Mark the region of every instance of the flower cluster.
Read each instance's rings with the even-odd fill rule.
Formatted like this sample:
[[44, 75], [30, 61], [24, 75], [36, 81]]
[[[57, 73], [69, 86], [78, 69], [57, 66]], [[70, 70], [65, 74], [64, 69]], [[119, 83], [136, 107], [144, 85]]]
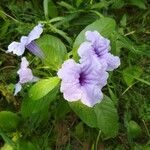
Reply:
[[80, 57], [79, 63], [76, 63], [73, 59], [69, 59], [64, 62], [61, 69], [59, 69], [58, 73], [58, 77], [62, 79], [60, 91], [62, 92], [65, 99], [71, 102], [81, 100], [82, 103], [90, 107], [92, 107], [96, 104], [100, 102], [103, 98], [102, 88], [107, 84], [108, 74], [107, 70], [108, 71], [112, 71], [117, 68], [120, 64], [120, 60], [118, 56], [115, 56], [110, 53], [110, 41], [107, 39], [103, 37], [96, 31], [88, 31], [85, 33], [86, 39], [86, 41], [81, 44], [78, 50], [78, 53]]
[[[6, 53], [14, 52], [12, 53], [15, 54], [19, 56], [22, 56], [24, 53], [26, 47], [31, 53], [32, 53], [42, 59], [44, 56], [41, 50], [37, 45], [34, 40], [39, 38], [43, 31], [43, 25], [39, 24], [38, 25], [34, 27], [32, 31], [27, 35], [29, 36], [22, 36], [19, 43], [14, 41], [8, 46], [8, 51], [7, 49]], [[39, 79], [37, 77], [33, 76], [32, 71], [29, 67], [28, 69], [29, 63], [25, 57], [24, 57], [22, 58], [21, 59], [21, 63], [20, 68], [17, 72], [17, 73], [19, 76], [19, 81], [16, 85], [15, 87], [15, 91], [14, 95], [15, 95], [21, 90], [22, 86], [22, 84], [30, 82], [35, 82]]]

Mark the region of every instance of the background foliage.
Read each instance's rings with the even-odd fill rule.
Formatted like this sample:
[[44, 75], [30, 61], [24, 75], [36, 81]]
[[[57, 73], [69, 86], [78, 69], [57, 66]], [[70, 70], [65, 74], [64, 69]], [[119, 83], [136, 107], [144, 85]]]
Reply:
[[[85, 1], [81, 0], [59, 0], [55, 1], [49, 0], [25, 0], [1, 0], [0, 7], [0, 112], [0, 145], [2, 150], [9, 150], [13, 149], [22, 150], [71, 149], [95, 149], [122, 150], [126, 149], [141, 150], [146, 150], [150, 149], [150, 119], [149, 74], [150, 38], [150, 4], [145, 0], [89, 0]], [[92, 109], [83, 106], [78, 103], [67, 103], [59, 93], [59, 89], [58, 85], [59, 81], [55, 76], [57, 70], [65, 59], [72, 57], [78, 60], [76, 52], [79, 45], [84, 39], [84, 32], [89, 29], [96, 29], [103, 35], [107, 37], [111, 40], [111, 52], [120, 56], [121, 60], [121, 66], [117, 70], [110, 74], [108, 85], [102, 90], [106, 95], [102, 104]], [[26, 55], [30, 61], [30, 65], [35, 75], [45, 79], [31, 86], [30, 84], [25, 85], [23, 91], [16, 97], [13, 96], [14, 86], [17, 80], [17, 76], [16, 72], [19, 67], [20, 59], [13, 55], [6, 54], [7, 47], [10, 42], [19, 39], [21, 35], [26, 35], [38, 22], [45, 23], [45, 29], [44, 34], [37, 42], [40, 46], [46, 55], [44, 63], [26, 51]]]

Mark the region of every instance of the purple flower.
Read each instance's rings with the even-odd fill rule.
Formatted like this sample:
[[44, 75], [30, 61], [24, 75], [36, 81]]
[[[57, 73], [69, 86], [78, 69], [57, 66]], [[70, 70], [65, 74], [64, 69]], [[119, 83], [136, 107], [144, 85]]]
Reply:
[[103, 96], [102, 91], [101, 92], [102, 87], [106, 85], [108, 76], [108, 73], [102, 69], [101, 70], [97, 69], [96, 69], [90, 64], [90, 60], [85, 63], [80, 64], [76, 63], [73, 59], [69, 59], [64, 62], [61, 69], [58, 72], [58, 77], [62, 79], [60, 91], [62, 92], [65, 99], [71, 102], [81, 100], [82, 103], [90, 107], [94, 106], [95, 104], [100, 102], [102, 100]]
[[11, 43], [8, 47], [8, 51], [7, 49], [6, 53], [13, 52], [13, 54], [15, 54], [19, 56], [23, 55], [23, 54], [25, 50], [26, 47], [29, 51], [30, 51], [35, 55], [41, 58], [43, 58], [43, 54], [39, 47], [38, 47], [34, 41], [34, 40], [39, 38], [43, 31], [43, 25], [39, 24], [38, 25], [34, 27], [32, 31], [30, 32], [28, 36], [22, 36], [20, 40], [20, 42], [15, 42], [15, 41]]
[[79, 56], [81, 57], [80, 61], [81, 63], [86, 61], [89, 60], [95, 64], [96, 67], [101, 66], [107, 71], [111, 71], [117, 68], [120, 64], [120, 60], [118, 56], [116, 56], [112, 55], [109, 51], [110, 51], [110, 41], [107, 39], [103, 37], [96, 31], [88, 31], [85, 33], [86, 39], [87, 41], [82, 43], [79, 48], [78, 51]]
[[32, 71], [29, 67], [28, 69], [29, 63], [25, 57], [24, 56], [21, 60], [21, 64], [20, 68], [17, 72], [17, 73], [19, 76], [19, 81], [16, 85], [15, 87], [15, 91], [14, 95], [16, 95], [20, 90], [21, 92], [22, 84], [29, 82], [34, 82], [38, 81], [38, 78], [34, 76], [33, 77]]

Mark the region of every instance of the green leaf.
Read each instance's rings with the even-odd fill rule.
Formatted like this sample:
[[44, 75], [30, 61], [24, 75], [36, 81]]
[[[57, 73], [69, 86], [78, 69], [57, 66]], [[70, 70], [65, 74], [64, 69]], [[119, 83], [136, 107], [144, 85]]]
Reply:
[[112, 3], [111, 8], [115, 9], [119, 9], [123, 7], [125, 4], [124, 0], [113, 0], [113, 5]]
[[[8, 136], [9, 134], [5, 131], [3, 131], [0, 127], [0, 134], [3, 139], [4, 140], [6, 144], [10, 145], [11, 147], [15, 147], [15, 144], [13, 140]], [[7, 146], [6, 145], [6, 147], [7, 147]], [[8, 147], [9, 147], [9, 146], [8, 145]]]
[[130, 39], [125, 36], [124, 36], [117, 32], [114, 32], [112, 35], [113, 39], [115, 39], [115, 41], [111, 43], [114, 44], [115, 42], [116, 46], [116, 48], [117, 50], [119, 46], [120, 48], [118, 49], [123, 48], [125, 48], [129, 50], [133, 53], [140, 54], [141, 56], [141, 54], [143, 55], [150, 56], [150, 52], [147, 50], [149, 47], [149, 46], [144, 44], [144, 45], [139, 46], [135, 45], [135, 43], [130, 40]]
[[8, 111], [1, 111], [0, 114], [0, 128], [5, 131], [12, 131], [16, 130], [18, 126], [20, 121], [20, 117], [16, 114], [12, 112]]
[[2, 146], [1, 150], [13, 150], [13, 147], [10, 145], [6, 143], [5, 143], [3, 147]]
[[129, 4], [134, 5], [140, 8], [141, 9], [146, 9], [146, 6], [144, 1], [142, 0], [129, 0]]
[[120, 23], [122, 27], [126, 27], [127, 21], [127, 17], [125, 13], [120, 21]]
[[94, 108], [91, 108], [86, 106], [81, 103], [82, 102], [76, 101], [78, 102], [73, 102], [69, 103], [70, 106], [73, 111], [79, 116], [81, 120], [89, 126], [91, 127], [95, 127], [96, 129], [97, 125], [97, 117], [94, 111]]
[[51, 31], [60, 35], [71, 45], [72, 44], [72, 40], [69, 36], [68, 38], [67, 32], [66, 34], [65, 32], [61, 30], [56, 27], [56, 23], [55, 25], [53, 25], [50, 23], [51, 19], [47, 25], [49, 26], [49, 30], [51, 30]]
[[141, 128], [135, 121], [131, 120], [128, 124], [127, 126], [128, 134], [131, 139], [134, 138], [136, 138], [140, 136], [141, 134], [141, 130], [142, 132]]
[[68, 36], [67, 35], [65, 32], [56, 28], [55, 27], [55, 32], [62, 36], [71, 46], [72, 43], [72, 39]]
[[43, 5], [45, 17], [47, 20], [49, 17], [53, 18], [57, 16], [58, 14], [57, 8], [56, 7], [52, 0], [44, 0], [43, 3]]
[[102, 130], [102, 131], [106, 137], [106, 138], [115, 137], [117, 135], [118, 131], [118, 116], [116, 108], [114, 106], [113, 102], [107, 97], [105, 97], [102, 103], [102, 104], [97, 105], [94, 110], [97, 117], [97, 122], [98, 128]]
[[76, 59], [77, 55], [76, 57], [77, 53], [78, 52], [76, 52], [81, 43], [85, 41], [85, 32], [89, 30], [89, 31], [93, 31], [96, 30], [102, 35], [105, 37], [109, 38], [111, 34], [115, 29], [116, 24], [114, 19], [110, 18], [105, 17], [107, 18], [102, 18], [96, 21], [89, 25], [83, 30], [80, 33], [77, 37], [74, 43], [73, 48], [73, 52], [75, 56]]
[[57, 3], [59, 4], [59, 5], [71, 11], [71, 10], [74, 11], [75, 9], [73, 6], [68, 3], [67, 3], [63, 1]]
[[92, 5], [91, 4], [91, 9], [98, 9], [107, 8], [109, 5], [110, 4], [106, 1], [101, 1], [103, 2], [96, 3]]
[[45, 64], [49, 66], [50, 68], [54, 70], [58, 70], [62, 64], [65, 59], [67, 52], [65, 45], [61, 42], [61, 40], [56, 37], [55, 37], [51, 35], [44, 35], [44, 36], [37, 40], [37, 43], [40, 47], [43, 52], [45, 57], [44, 60], [43, 60]]
[[50, 77], [52, 78], [44, 79], [39, 81], [30, 88], [29, 93], [29, 98], [32, 100], [36, 100], [40, 99], [46, 95], [57, 86], [59, 82], [59, 78], [57, 77]]
[[105, 96], [101, 103], [98, 104], [92, 108], [86, 106], [82, 104], [78, 101], [79, 102], [73, 102], [69, 103], [70, 106], [73, 110], [80, 118], [81, 120], [89, 126], [91, 127], [98, 128], [104, 133], [105, 137], [105, 138], [109, 138], [114, 137], [117, 135], [118, 131], [118, 117], [116, 108], [115, 108], [113, 103], [109, 97]]
[[75, 130], [75, 135], [79, 138], [83, 138], [84, 133], [84, 129], [83, 122], [80, 122], [76, 125]]
[[20, 139], [17, 143], [17, 149], [15, 150], [37, 150], [37, 147], [29, 141], [21, 140]]
[[120, 47], [123, 47], [130, 50], [132, 52], [137, 52], [137, 50], [134, 43], [128, 38], [122, 35], [117, 32], [114, 32], [113, 36], [116, 38], [117, 42], [119, 42]]
[[118, 102], [118, 99], [114, 92], [110, 89], [112, 88], [108, 88], [111, 100], [113, 101], [116, 106], [117, 106]]
[[24, 99], [22, 104], [21, 107], [21, 113], [24, 119], [25, 118], [29, 117], [33, 117], [35, 118], [36, 116], [39, 117], [40, 120], [42, 120], [47, 117], [48, 113], [49, 105], [56, 97], [58, 91], [58, 87], [55, 88], [46, 95], [40, 99], [36, 100], [33, 100], [28, 97]]
[[56, 120], [59, 120], [64, 119], [66, 114], [71, 111], [71, 110], [67, 102], [68, 101], [62, 100], [60, 100], [57, 107], [55, 115]]
[[79, 7], [84, 0], [76, 0], [76, 6]]
[[6, 13], [2, 10], [0, 10], [0, 18], [1, 18], [6, 21], [7, 15], [6, 17]]
[[123, 70], [123, 77], [125, 81], [128, 86], [132, 85], [135, 79], [133, 76], [138, 77], [136, 78], [140, 77], [140, 76], [142, 73], [142, 69], [140, 67], [136, 66], [130, 66], [132, 67], [128, 67]]
[[150, 57], [150, 53], [149, 48], [150, 50], [150, 45], [148, 44], [144, 44], [146, 43], [143, 44], [139, 46], [137, 46], [138, 52], [140, 54]]
[[57, 22], [61, 21], [65, 19], [65, 17], [57, 17], [50, 19], [48, 22], [50, 23]]

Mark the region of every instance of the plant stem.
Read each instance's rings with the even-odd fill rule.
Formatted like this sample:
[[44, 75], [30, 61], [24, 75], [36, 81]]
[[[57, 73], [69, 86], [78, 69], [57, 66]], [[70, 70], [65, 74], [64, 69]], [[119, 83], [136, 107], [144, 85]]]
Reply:
[[98, 150], [98, 146], [99, 140], [101, 134], [101, 130], [100, 129], [96, 140], [95, 146], [95, 150]]
[[148, 137], [150, 137], [150, 133], [144, 120], [142, 120], [143, 123], [145, 127]]

